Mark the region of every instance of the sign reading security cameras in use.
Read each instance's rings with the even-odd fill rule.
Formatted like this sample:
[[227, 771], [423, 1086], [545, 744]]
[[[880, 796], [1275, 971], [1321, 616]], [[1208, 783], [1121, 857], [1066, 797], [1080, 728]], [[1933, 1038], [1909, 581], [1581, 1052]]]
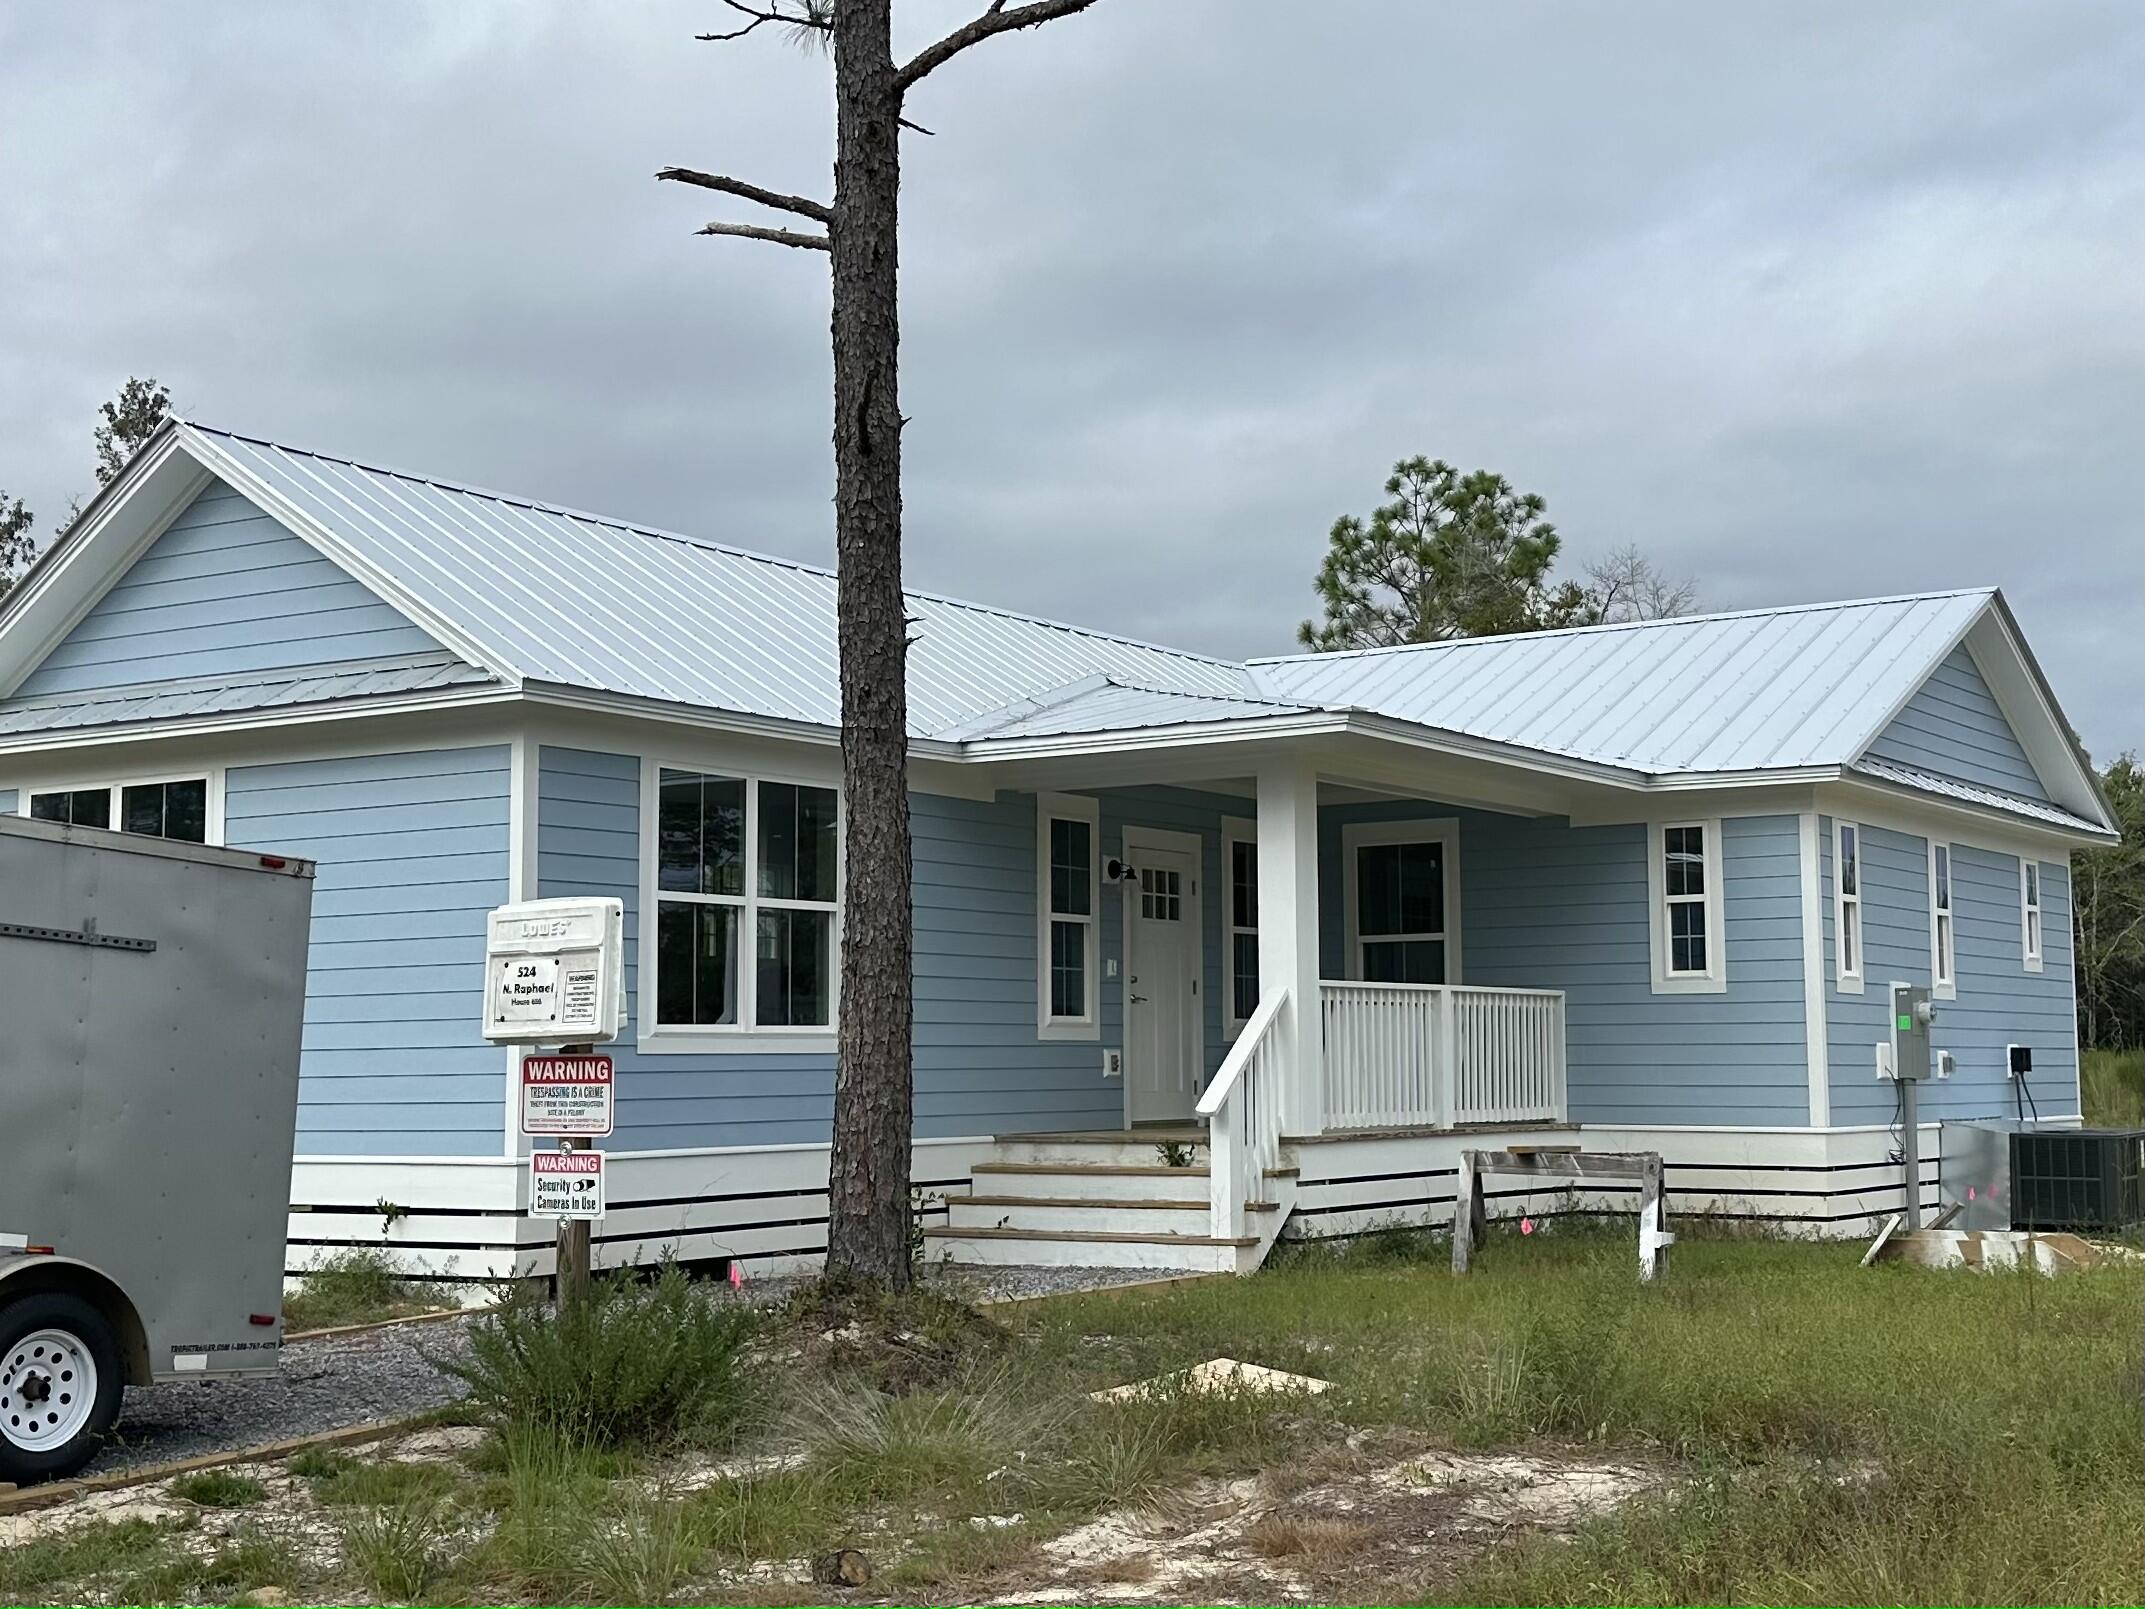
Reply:
[[604, 1212], [603, 1153], [591, 1150], [531, 1151], [529, 1200], [531, 1216], [558, 1219], [600, 1219]]

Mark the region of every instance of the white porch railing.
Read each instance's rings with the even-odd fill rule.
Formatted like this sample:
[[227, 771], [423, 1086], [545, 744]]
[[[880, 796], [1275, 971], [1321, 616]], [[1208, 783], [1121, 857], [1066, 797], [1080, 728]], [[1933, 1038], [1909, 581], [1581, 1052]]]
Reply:
[[1547, 1120], [1561, 1121], [1565, 1112], [1565, 999], [1560, 991], [1329, 981], [1321, 982], [1325, 1126], [1329, 1130]]
[[1249, 1202], [1265, 1199], [1267, 1170], [1279, 1164], [1284, 1087], [1283, 1044], [1274, 1027], [1288, 1006], [1288, 991], [1284, 988], [1264, 995], [1196, 1106], [1196, 1113], [1208, 1121], [1211, 1235], [1229, 1240], [1247, 1234]]

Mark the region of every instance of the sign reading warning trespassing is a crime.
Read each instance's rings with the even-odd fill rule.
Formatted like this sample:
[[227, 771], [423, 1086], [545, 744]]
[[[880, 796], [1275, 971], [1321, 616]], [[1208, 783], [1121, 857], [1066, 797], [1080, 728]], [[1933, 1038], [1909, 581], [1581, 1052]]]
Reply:
[[528, 1136], [601, 1137], [613, 1133], [615, 1072], [610, 1055], [528, 1055], [523, 1058], [521, 1069], [521, 1133]]
[[532, 1151], [529, 1156], [530, 1168], [529, 1212], [532, 1216], [562, 1219], [597, 1219], [603, 1215], [603, 1152], [578, 1150], [574, 1151]]

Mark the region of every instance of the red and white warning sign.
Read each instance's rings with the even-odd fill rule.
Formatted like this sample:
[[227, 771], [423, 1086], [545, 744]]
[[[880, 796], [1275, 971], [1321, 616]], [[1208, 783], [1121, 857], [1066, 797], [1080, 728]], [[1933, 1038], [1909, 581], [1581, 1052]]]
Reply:
[[611, 1056], [598, 1054], [560, 1055], [525, 1055], [521, 1069], [521, 1133], [528, 1136], [601, 1137], [613, 1133], [615, 1068]]
[[564, 1219], [597, 1219], [603, 1215], [603, 1153], [590, 1150], [530, 1152], [530, 1176], [529, 1207], [531, 1216]]

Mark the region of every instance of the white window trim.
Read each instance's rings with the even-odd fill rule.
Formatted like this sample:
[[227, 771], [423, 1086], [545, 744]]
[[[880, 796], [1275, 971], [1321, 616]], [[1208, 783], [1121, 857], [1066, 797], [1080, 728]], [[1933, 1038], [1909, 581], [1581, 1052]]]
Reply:
[[[1648, 921], [1653, 994], [1725, 993], [1728, 986], [1726, 933], [1723, 919], [1724, 887], [1721, 817], [1667, 820], [1647, 824]], [[1665, 865], [1665, 833], [1674, 828], [1696, 828], [1702, 830], [1707, 969], [1701, 973], [1671, 972]]]
[[[1037, 793], [1036, 882], [1037, 937], [1036, 966], [1038, 1038], [1045, 1041], [1099, 1041], [1101, 1031], [1100, 944], [1102, 854], [1099, 800], [1086, 796]], [[1083, 821], [1090, 827], [1089, 908], [1085, 918], [1067, 915], [1055, 919], [1085, 922], [1085, 1011], [1078, 1017], [1054, 1017], [1050, 1011], [1050, 930], [1053, 919], [1050, 903], [1050, 822], [1056, 819]]]
[[[1839, 993], [1859, 994], [1864, 992], [1867, 961], [1862, 913], [1862, 889], [1866, 872], [1866, 836], [1860, 823], [1833, 818], [1834, 945], [1836, 969], [1835, 983]], [[1855, 841], [1856, 889], [1852, 895], [1846, 892], [1844, 884], [1844, 839], [1851, 832]], [[1849, 948], [1843, 937], [1851, 931], [1855, 965], [1850, 968], [1845, 959]]]
[[[1358, 849], [1369, 846], [1434, 842], [1442, 844], [1443, 902], [1444, 941], [1447, 985], [1462, 982], [1461, 909], [1459, 822], [1456, 818], [1425, 818], [1412, 820], [1348, 823], [1342, 829], [1343, 887], [1345, 945], [1343, 976], [1357, 981], [1363, 980], [1363, 937], [1359, 927]], [[1379, 935], [1373, 941], [1388, 941], [1395, 936]]]
[[[1956, 852], [1949, 841], [1932, 838], [1927, 843], [1927, 865], [1932, 999], [1955, 999], [1957, 995], [1956, 959], [1958, 893]], [[1947, 955], [1944, 943], [1945, 925], [1939, 923], [1937, 861], [1940, 851], [1945, 858], [1950, 902], [1942, 914], [1948, 926], [1951, 943]]]
[[[1234, 1011], [1236, 996], [1235, 939], [1242, 934], [1258, 935], [1258, 926], [1238, 927], [1234, 919], [1234, 847], [1239, 844], [1248, 845], [1256, 854], [1258, 846], [1257, 822], [1252, 818], [1224, 817], [1222, 823], [1221, 883], [1219, 891], [1221, 957], [1223, 980], [1223, 1017], [1225, 1038], [1234, 1041], [1248, 1019], [1237, 1016]], [[1253, 977], [1255, 992], [1259, 979]]]
[[[2045, 872], [2037, 859], [2023, 855], [2019, 860], [2022, 966], [2027, 973], [2038, 973], [2044, 970], [2045, 940]], [[2039, 943], [2035, 942], [2035, 926], [2039, 927]]]
[[108, 821], [121, 820], [121, 793], [124, 788], [184, 781], [205, 780], [204, 843], [213, 846], [223, 846], [225, 833], [225, 768], [221, 766], [199, 766], [166, 772], [124, 774], [114, 778], [95, 776], [9, 784], [17, 789], [17, 815], [30, 818], [32, 796], [60, 792], [85, 792], [107, 789], [110, 795]]
[[[641, 778], [637, 1007], [637, 1047], [648, 1054], [833, 1054], [838, 1046], [842, 930], [846, 865], [846, 799], [837, 779], [725, 762], [719, 759], [643, 756]], [[833, 789], [836, 795], [836, 893], [831, 944], [829, 1023], [825, 1028], [753, 1027], [756, 1004], [756, 924], [752, 918], [757, 908], [826, 910], [825, 904], [760, 896], [754, 892], [758, 867], [758, 784], [764, 782]], [[737, 780], [746, 784], [744, 895], [735, 898], [664, 893], [657, 888], [657, 837], [660, 772], [666, 769]], [[657, 1024], [657, 905], [660, 900], [727, 905], [739, 909], [739, 1024]]]

